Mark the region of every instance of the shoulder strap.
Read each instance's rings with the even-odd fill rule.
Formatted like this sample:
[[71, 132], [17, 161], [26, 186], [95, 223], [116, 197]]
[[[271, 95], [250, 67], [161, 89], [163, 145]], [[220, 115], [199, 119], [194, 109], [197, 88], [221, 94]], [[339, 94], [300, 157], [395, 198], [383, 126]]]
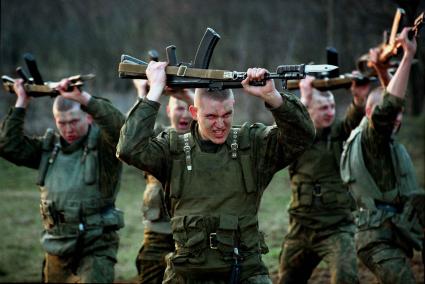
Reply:
[[96, 125], [92, 124], [90, 128], [91, 128], [87, 139], [87, 147], [89, 150], [93, 150], [96, 149], [99, 135], [100, 135], [100, 130]]
[[[45, 178], [48, 168], [49, 164], [53, 163], [54, 159], [55, 159], [60, 146], [59, 142], [55, 143], [54, 144], [55, 138], [55, 133], [53, 129], [52, 128], [48, 128], [45, 133], [45, 134], [42, 139], [42, 149], [43, 151], [41, 159], [39, 166], [39, 173], [37, 181], [37, 185], [42, 186], [44, 186], [44, 182]], [[49, 155], [50, 151], [52, 153]]]

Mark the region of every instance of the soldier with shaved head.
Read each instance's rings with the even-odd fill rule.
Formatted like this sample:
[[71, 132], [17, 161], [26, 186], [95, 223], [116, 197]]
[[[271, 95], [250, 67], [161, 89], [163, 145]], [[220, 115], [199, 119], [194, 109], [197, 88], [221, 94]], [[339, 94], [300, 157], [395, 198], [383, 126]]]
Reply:
[[258, 96], [275, 117], [276, 125], [268, 126], [259, 123], [237, 127], [233, 125], [235, 99], [231, 91], [196, 89], [194, 104], [189, 107], [193, 121], [189, 132], [182, 135], [171, 129], [153, 137], [154, 126], [157, 113], [160, 106], [159, 101], [166, 85], [165, 62], [150, 62], [146, 71], [150, 86], [149, 94], [133, 108], [122, 130], [120, 141], [117, 148], [117, 156], [129, 164], [153, 174], [164, 186], [165, 202], [171, 217], [171, 226], [175, 247], [174, 252], [167, 257], [167, 266], [163, 283], [271, 283], [267, 269], [260, 256], [267, 251], [263, 234], [259, 231], [258, 212], [262, 194], [275, 173], [290, 163], [310, 145], [314, 136], [314, 127], [304, 107], [295, 96], [288, 94], [281, 94], [276, 90], [273, 80], [267, 80], [265, 86], [252, 86], [249, 82], [264, 79], [267, 70], [260, 68], [250, 68], [247, 72], [247, 77], [242, 83], [246, 95]]
[[68, 79], [62, 80], [58, 90], [60, 94], [55, 100], [53, 106], [53, 115], [59, 133], [49, 129], [44, 137], [30, 137], [25, 135], [23, 129], [26, 110], [30, 100], [23, 87], [23, 81], [20, 79], [15, 81], [14, 89], [17, 96], [16, 103], [1, 124], [0, 141], [0, 156], [17, 165], [38, 169], [39, 173], [38, 184], [41, 192], [40, 210], [44, 229], [41, 238], [41, 243], [45, 253], [43, 268], [43, 282], [52, 283], [112, 283], [114, 279], [114, 270], [119, 242], [118, 230], [124, 226], [123, 213], [115, 207], [115, 201], [119, 188], [119, 181], [121, 176], [122, 164], [115, 156], [115, 149], [119, 135], [119, 130], [124, 122], [124, 116], [107, 100], [91, 96], [90, 94], [75, 87], [71, 91], [67, 91]]

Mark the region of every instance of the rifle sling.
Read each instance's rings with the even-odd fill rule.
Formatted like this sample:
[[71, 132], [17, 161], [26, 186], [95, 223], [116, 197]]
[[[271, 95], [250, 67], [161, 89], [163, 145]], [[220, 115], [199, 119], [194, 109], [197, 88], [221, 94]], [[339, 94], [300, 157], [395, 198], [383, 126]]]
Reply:
[[[232, 71], [221, 70], [207, 69], [194, 68], [190, 68], [184, 65], [179, 66], [166, 66], [166, 74], [169, 75], [183, 77], [189, 77], [206, 79], [221, 80], [226, 80], [233, 81]], [[146, 76], [147, 65], [140, 65], [128, 63], [119, 63], [119, 73], [139, 75], [143, 75]]]

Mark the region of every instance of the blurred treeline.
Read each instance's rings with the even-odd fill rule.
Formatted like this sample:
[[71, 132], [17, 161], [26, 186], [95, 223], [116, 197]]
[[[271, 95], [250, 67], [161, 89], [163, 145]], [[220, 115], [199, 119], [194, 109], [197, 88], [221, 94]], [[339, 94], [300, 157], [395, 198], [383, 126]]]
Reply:
[[[211, 27], [222, 36], [216, 48], [209, 68], [215, 68], [243, 71], [249, 67], [258, 66], [274, 70], [279, 64], [326, 63], [326, 47], [335, 47], [339, 54], [340, 73], [350, 72], [354, 69], [357, 58], [382, 41], [382, 34], [385, 29], [390, 30], [396, 9], [401, 3], [407, 13], [406, 22], [411, 22], [420, 11], [425, 11], [425, 0], [400, 1], [382, 0], [291, 0], [276, 0], [262, 1], [244, 0], [96, 0], [1, 0], [1, 66], [0, 73], [15, 76], [14, 71], [17, 66], [24, 64], [22, 56], [25, 52], [33, 52], [45, 81], [56, 81], [63, 77], [81, 73], [96, 72], [96, 79], [88, 84], [89, 92], [110, 98], [124, 112], [134, 102], [134, 89], [130, 80], [119, 79], [117, 70], [120, 57], [123, 53], [147, 60], [147, 51], [152, 48], [158, 50], [161, 58], [165, 60], [165, 47], [174, 44], [177, 48], [178, 61], [189, 62], [193, 59], [199, 42], [207, 27]], [[408, 114], [417, 115], [423, 110], [425, 93], [424, 59], [425, 55], [424, 28], [418, 42], [417, 63], [413, 68], [409, 89], [407, 109]], [[255, 120], [259, 118], [257, 100], [247, 100], [243, 105], [243, 119]], [[0, 102], [0, 117], [5, 114], [9, 106], [13, 104], [15, 97], [2, 91]], [[50, 100], [44, 99], [42, 106], [50, 105]], [[349, 96], [345, 96], [345, 103], [351, 100]]]

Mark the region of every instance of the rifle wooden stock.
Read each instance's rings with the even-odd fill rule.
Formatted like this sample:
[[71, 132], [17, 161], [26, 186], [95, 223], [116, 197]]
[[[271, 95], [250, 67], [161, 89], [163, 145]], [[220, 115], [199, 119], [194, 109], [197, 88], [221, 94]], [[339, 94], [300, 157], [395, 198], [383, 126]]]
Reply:
[[[401, 20], [405, 14], [404, 10], [400, 8], [397, 8], [394, 18], [388, 43], [384, 42], [381, 46], [382, 51], [379, 56], [379, 61], [381, 62], [385, 62], [392, 56], [396, 55], [398, 47], [396, 43], [397, 32], [399, 28]], [[368, 63], [368, 67], [372, 67], [372, 64]]]
[[[353, 80], [352, 78], [344, 77], [335, 77], [337, 78], [333, 78], [317, 79], [313, 80], [312, 83], [313, 88], [315, 88], [321, 91], [332, 90], [342, 88], [349, 88], [351, 85]], [[287, 83], [287, 89], [290, 90], [299, 89], [299, 84], [300, 80], [288, 80]]]
[[[59, 82], [45, 82], [43, 85], [30, 83], [24, 83], [23, 87], [28, 96], [35, 97], [51, 96], [52, 97], [58, 96], [60, 94], [57, 88], [59, 86]], [[89, 74], [85, 75], [77, 75], [69, 77], [70, 82], [69, 87], [76, 87], [80, 88], [84, 85], [84, 81], [93, 79], [96, 76], [93, 74]], [[2, 76], [3, 83], [3, 87], [6, 92], [15, 93], [14, 88], [14, 80], [8, 76]]]
[[[390, 37], [387, 42], [384, 38], [384, 42], [377, 47], [381, 50], [378, 60], [382, 63], [388, 63], [390, 59], [394, 56], [396, 56], [401, 46], [396, 43], [397, 31], [399, 27], [400, 22], [404, 14], [404, 10], [399, 8], [396, 12], [393, 23]], [[371, 76], [376, 75], [375, 70], [372, 70], [373, 65], [371, 61], [368, 53], [362, 55], [357, 62], [357, 69], [361, 72], [366, 76]], [[409, 39], [412, 39], [413, 37], [417, 37], [419, 31], [423, 24], [424, 20], [424, 12], [422, 12], [415, 20], [413, 25], [411, 31], [409, 31]]]
[[[316, 79], [312, 81], [312, 87], [322, 91], [332, 90], [344, 88], [350, 88], [353, 81], [357, 80], [360, 84], [364, 84], [373, 80], [377, 79], [373, 77], [357, 77], [350, 74], [344, 75], [334, 78]], [[288, 80], [286, 88], [289, 90], [299, 89], [299, 84], [300, 80]]]

